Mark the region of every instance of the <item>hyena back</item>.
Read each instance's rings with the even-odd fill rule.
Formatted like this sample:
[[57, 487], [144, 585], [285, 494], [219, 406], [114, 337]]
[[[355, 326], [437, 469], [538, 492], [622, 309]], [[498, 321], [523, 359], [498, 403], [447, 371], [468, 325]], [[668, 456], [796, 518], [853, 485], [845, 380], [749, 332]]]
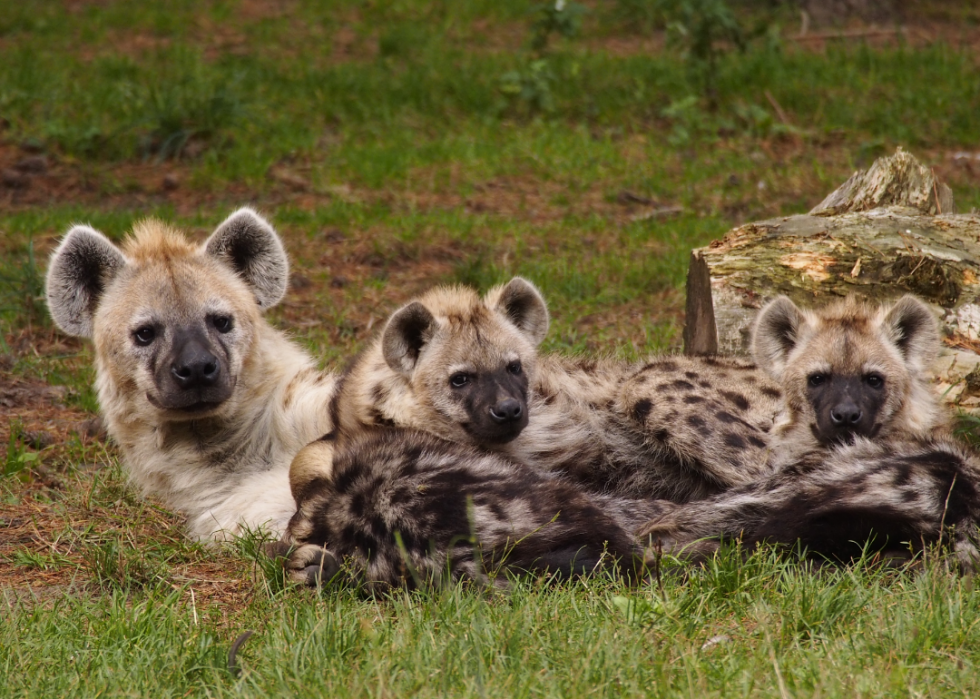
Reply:
[[163, 223], [151, 220], [140, 222], [120, 248], [89, 226], [73, 226], [52, 256], [47, 278], [47, 299], [54, 321], [67, 333], [92, 338], [95, 346], [98, 396], [109, 434], [119, 446], [130, 477], [142, 490], [188, 516], [188, 534], [197, 539], [219, 538], [262, 527], [279, 536], [296, 508], [288, 486], [288, 463], [302, 447], [331, 428], [327, 407], [335, 385], [335, 377], [318, 371], [309, 356], [268, 324], [261, 314], [284, 296], [288, 276], [288, 260], [278, 237], [267, 221], [246, 207], [228, 217], [202, 245], [195, 245]]
[[497, 454], [416, 431], [393, 428], [359, 435], [335, 445], [333, 435], [307, 447], [296, 457], [294, 468], [310, 459], [319, 473], [297, 496], [299, 508], [290, 525], [288, 540], [298, 545], [285, 564], [293, 580], [310, 586], [333, 576], [344, 559], [370, 587], [433, 585], [445, 579], [463, 579], [506, 586], [507, 574], [548, 573], [563, 577], [586, 574], [600, 568], [615, 570], [632, 581], [642, 574], [641, 552], [631, 529], [658, 510], [645, 503], [587, 495], [573, 484], [529, 468]]
[[959, 561], [967, 569], [977, 565], [976, 529], [980, 519], [980, 464], [975, 456], [947, 436], [947, 418], [929, 384], [926, 368], [938, 349], [939, 337], [934, 316], [923, 303], [907, 295], [891, 306], [873, 307], [850, 299], [818, 311], [801, 311], [784, 296], [770, 303], [760, 313], [754, 328], [753, 345], [758, 361], [783, 383], [785, 408], [772, 439], [774, 473], [760, 481], [694, 504], [664, 506], [668, 511], [641, 528], [640, 533], [694, 557], [714, 551], [720, 539], [740, 537], [744, 542], [803, 543], [811, 553], [843, 560], [861, 553], [867, 543], [880, 550], [917, 549], [931, 542], [950, 542]]
[[[468, 288], [437, 288], [393, 313], [380, 337], [345, 372], [331, 408], [339, 436], [395, 426], [428, 432], [453, 442], [472, 444], [507, 455], [519, 463], [572, 479], [594, 491], [632, 497], [658, 497], [682, 501], [702, 497], [757, 478], [767, 469], [767, 434], [779, 406], [779, 390], [749, 363], [733, 359], [670, 357], [635, 363], [538, 355], [537, 348], [548, 329], [548, 310], [538, 290], [526, 280], [516, 278], [481, 297]], [[316, 475], [317, 467], [311, 461], [292, 470], [294, 490]]]

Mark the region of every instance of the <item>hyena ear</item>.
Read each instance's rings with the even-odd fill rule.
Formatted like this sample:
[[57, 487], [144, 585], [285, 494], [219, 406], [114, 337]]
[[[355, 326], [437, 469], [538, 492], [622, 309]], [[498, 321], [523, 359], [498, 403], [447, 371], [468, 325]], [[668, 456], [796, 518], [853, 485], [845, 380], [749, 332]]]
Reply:
[[128, 263], [120, 250], [104, 235], [89, 226], [76, 225], [68, 232], [51, 257], [46, 278], [46, 294], [49, 310], [54, 321], [60, 329], [73, 336], [92, 337], [94, 315], [105, 289], [118, 272]]
[[886, 313], [882, 323], [883, 328], [889, 337], [896, 345], [908, 364], [917, 369], [925, 370], [939, 352], [940, 337], [936, 318], [928, 306], [914, 295], [904, 295]]
[[520, 277], [515, 277], [505, 285], [490, 291], [487, 295], [488, 306], [501, 313], [537, 346], [546, 337], [550, 322], [547, 307], [542, 295], [532, 283]]
[[406, 375], [411, 374], [415, 367], [422, 349], [432, 338], [438, 327], [437, 320], [425, 306], [415, 300], [394, 313], [389, 320], [384, 330], [382, 338], [382, 351], [386, 362], [393, 370]]
[[264, 309], [274, 306], [280, 301], [286, 292], [288, 280], [288, 259], [280, 238], [270, 224], [251, 208], [245, 207], [236, 211], [220, 224], [205, 243], [205, 251], [232, 268], [251, 288], [260, 307]]
[[757, 365], [778, 381], [781, 377], [788, 356], [800, 339], [800, 332], [806, 323], [806, 316], [787, 296], [779, 296], [762, 308], [755, 321], [752, 333], [752, 354]]

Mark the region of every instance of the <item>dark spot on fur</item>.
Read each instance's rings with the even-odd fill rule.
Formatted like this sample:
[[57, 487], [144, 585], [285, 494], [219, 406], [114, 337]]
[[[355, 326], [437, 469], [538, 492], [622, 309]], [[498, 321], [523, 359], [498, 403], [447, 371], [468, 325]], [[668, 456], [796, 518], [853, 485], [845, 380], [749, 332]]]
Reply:
[[698, 374], [696, 372], [692, 371], [686, 371], [685, 373], [684, 371], [684, 376], [689, 379], [693, 380], [698, 378]]
[[336, 440], [336, 435], [335, 431], [330, 431], [322, 436], [319, 441], [325, 441], [330, 442]]
[[660, 365], [654, 364], [651, 366], [656, 366], [663, 371], [669, 372], [673, 372], [678, 370], [677, 362], [671, 361], [664, 361], [658, 364]]
[[683, 398], [683, 402], [686, 404], [696, 404], [704, 402], [704, 397], [697, 395], [688, 395]]
[[725, 433], [724, 442], [727, 446], [734, 448], [741, 449], [745, 448], [745, 441], [740, 435], [733, 433]]
[[715, 415], [716, 419], [723, 423], [728, 424], [738, 421], [736, 417], [726, 411], [718, 411]]
[[694, 385], [687, 381], [683, 380], [676, 380], [667, 385], [671, 388], [683, 390], [694, 390]]
[[670, 437], [669, 431], [663, 428], [661, 428], [654, 431], [651, 436], [655, 439], [662, 442], [666, 442]]
[[765, 448], [767, 445], [765, 441], [758, 438], [754, 436], [749, 436], [748, 440], [751, 445], [757, 448]]
[[750, 404], [746, 397], [738, 393], [727, 391], [720, 391], [719, 393], [733, 404], [737, 408], [744, 411], [749, 409]]
[[766, 396], [772, 398], [777, 398], [777, 399], [781, 397], [781, 393], [779, 390], [769, 387], [764, 386], [760, 390], [761, 393]]
[[705, 420], [699, 416], [695, 415], [690, 415], [692, 416], [688, 416], [687, 421], [690, 426], [698, 429], [703, 428], [706, 426]]
[[712, 386], [710, 382], [703, 380], [702, 380], [698, 382], [698, 386], [702, 388], [708, 389], [712, 388]]
[[643, 399], [635, 403], [631, 412], [634, 420], [638, 422], [644, 421], [649, 414], [652, 408], [652, 404], [650, 400], [646, 399]]

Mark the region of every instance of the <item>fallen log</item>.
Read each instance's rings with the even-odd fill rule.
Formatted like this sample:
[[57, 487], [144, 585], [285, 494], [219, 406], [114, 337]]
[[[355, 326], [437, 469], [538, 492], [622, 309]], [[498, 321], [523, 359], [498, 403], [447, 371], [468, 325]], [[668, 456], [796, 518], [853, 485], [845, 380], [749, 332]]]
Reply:
[[899, 150], [895, 155], [877, 160], [867, 171], [856, 173], [809, 213], [747, 224], [736, 228], [710, 245], [692, 251], [687, 286], [687, 321], [684, 333], [686, 354], [748, 354], [749, 331], [756, 312], [767, 301], [782, 293], [801, 305], [818, 306], [834, 298], [855, 294], [874, 300], [894, 299], [904, 293], [914, 293], [932, 305], [942, 325], [944, 348], [933, 368], [938, 389], [947, 401], [970, 412], [980, 413], [980, 215], [954, 213], [951, 190], [907, 153]]

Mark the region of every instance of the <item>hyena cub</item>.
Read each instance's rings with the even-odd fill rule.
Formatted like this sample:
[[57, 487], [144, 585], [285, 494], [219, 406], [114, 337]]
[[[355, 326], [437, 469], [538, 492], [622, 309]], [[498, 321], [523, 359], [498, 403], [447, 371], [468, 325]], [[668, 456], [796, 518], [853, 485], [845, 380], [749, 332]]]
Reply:
[[482, 570], [585, 572], [601, 561], [622, 563], [633, 572], [637, 551], [631, 530], [659, 510], [641, 501], [585, 493], [573, 484], [489, 450], [516, 439], [529, 423], [529, 393], [537, 371], [536, 346], [547, 330], [547, 311], [537, 290], [520, 278], [482, 298], [467, 288], [439, 288], [395, 313], [380, 338], [343, 374], [331, 407], [334, 431], [302, 451], [292, 463], [290, 477], [298, 508], [285, 539], [298, 546], [286, 563], [296, 580], [313, 583], [326, 559], [352, 558], [371, 583], [411, 583], [447, 572], [453, 577], [480, 578]]
[[289, 262], [273, 228], [253, 210], [244, 207], [227, 218], [203, 244], [195, 245], [161, 222], [142, 221], [120, 248], [94, 229], [79, 225], [70, 230], [52, 256], [47, 277], [47, 299], [53, 319], [66, 333], [93, 338], [96, 353], [97, 391], [109, 433], [120, 448], [130, 476], [139, 487], [187, 516], [189, 534], [196, 539], [219, 538], [262, 527], [279, 536], [296, 508], [287, 482], [290, 459], [305, 445], [331, 428], [327, 406], [335, 388], [335, 377], [318, 371], [310, 357], [268, 324], [261, 314], [280, 300], [286, 291]]
[[[480, 298], [473, 290], [459, 287], [435, 289], [393, 313], [382, 333], [343, 375], [331, 408], [338, 436], [394, 426], [428, 432], [453, 442], [475, 445], [507, 455], [519, 463], [573, 480], [593, 491], [633, 497], [660, 497], [684, 502], [758, 479], [767, 469], [767, 433], [779, 407], [779, 390], [751, 365], [737, 360], [669, 357], [638, 364], [537, 355], [537, 346], [547, 334], [549, 319], [545, 302], [533, 284], [517, 277]], [[318, 473], [314, 461], [292, 469], [294, 493]]]
[[741, 537], [745, 542], [802, 543], [811, 553], [843, 560], [860, 553], [866, 541], [879, 550], [917, 548], [931, 542], [950, 540], [962, 566], [974, 567], [978, 559], [975, 536], [980, 517], [980, 462], [946, 435], [947, 418], [928, 382], [927, 368], [938, 350], [939, 336], [932, 311], [916, 298], [907, 295], [891, 306], [876, 308], [849, 298], [817, 312], [802, 311], [783, 296], [762, 309], [754, 327], [753, 349], [757, 360], [783, 385], [785, 408], [772, 437], [774, 472], [769, 477], [704, 501], [675, 506], [640, 529], [641, 535], [660, 540], [695, 558], [715, 550], [719, 539]]
[[434, 585], [444, 579], [464, 579], [506, 587], [508, 574], [548, 573], [564, 577], [589, 573], [600, 567], [616, 570], [631, 581], [642, 572], [641, 549], [621, 521], [640, 521], [659, 511], [646, 503], [588, 495], [573, 485], [477, 447], [450, 442], [422, 432], [393, 428], [353, 436], [337, 444], [333, 434], [307, 447], [294, 459], [293, 470], [309, 467], [318, 474], [297, 496], [299, 508], [290, 525], [288, 540], [298, 544], [285, 563], [293, 581], [312, 586], [335, 575], [345, 559], [371, 587]]

